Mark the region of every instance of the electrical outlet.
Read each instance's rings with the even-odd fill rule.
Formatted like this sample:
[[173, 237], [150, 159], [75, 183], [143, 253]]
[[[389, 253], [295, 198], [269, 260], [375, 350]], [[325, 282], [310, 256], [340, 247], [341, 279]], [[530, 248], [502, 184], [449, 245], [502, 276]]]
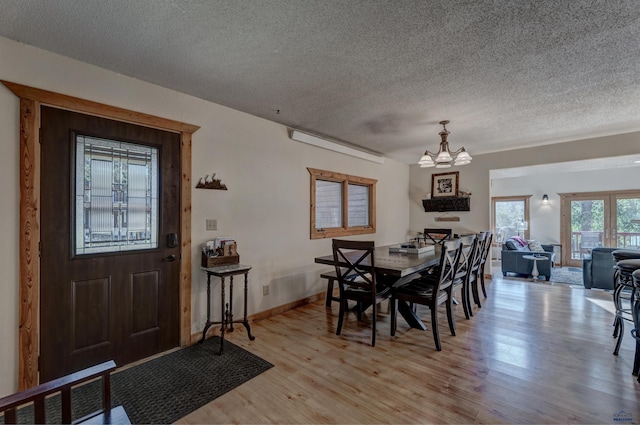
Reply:
[[263, 296], [265, 296], [269, 295], [269, 285], [263, 285]]
[[217, 220], [215, 219], [207, 219], [206, 222], [206, 230], [209, 231], [213, 231], [217, 230]]

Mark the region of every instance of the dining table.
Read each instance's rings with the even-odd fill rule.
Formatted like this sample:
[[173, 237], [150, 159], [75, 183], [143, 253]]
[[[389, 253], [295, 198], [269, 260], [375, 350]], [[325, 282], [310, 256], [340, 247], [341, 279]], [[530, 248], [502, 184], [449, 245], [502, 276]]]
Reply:
[[[392, 245], [375, 247], [374, 256], [374, 265], [377, 281], [393, 288], [401, 286], [419, 277], [420, 273], [435, 265], [439, 264], [441, 253], [441, 244], [432, 245], [434, 249], [420, 254], [414, 254], [403, 252], [390, 252], [390, 247], [397, 247], [398, 244]], [[406, 302], [398, 300], [398, 311], [410, 326], [417, 329], [426, 330], [426, 326], [413, 310]], [[333, 255], [325, 255], [314, 258], [315, 263], [334, 266], [334, 260]], [[361, 255], [357, 252], [353, 252], [354, 261]], [[369, 262], [365, 259], [362, 266], [369, 266]]]

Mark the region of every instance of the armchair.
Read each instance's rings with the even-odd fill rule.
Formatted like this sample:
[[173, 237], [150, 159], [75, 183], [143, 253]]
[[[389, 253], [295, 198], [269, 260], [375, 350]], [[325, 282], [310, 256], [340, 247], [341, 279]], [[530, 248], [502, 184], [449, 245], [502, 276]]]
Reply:
[[[599, 289], [614, 290], [614, 276], [616, 263], [616, 259], [612, 254], [613, 251], [617, 251], [624, 250], [624, 248], [606, 247], [596, 247], [591, 249], [590, 253], [583, 256], [583, 281], [585, 288], [590, 289], [595, 288]], [[625, 258], [640, 258], [640, 250], [625, 250], [626, 255]]]
[[550, 261], [541, 261], [537, 263], [539, 274], [545, 276], [545, 280], [549, 281], [551, 274], [551, 270], [555, 261], [554, 245], [548, 245], [542, 244], [541, 246], [544, 251], [531, 251], [527, 245], [521, 246], [510, 239], [505, 242], [502, 246], [501, 259], [502, 270], [503, 276], [507, 276], [507, 273], [530, 276], [532, 271], [533, 261], [523, 258], [523, 256], [533, 254], [547, 257]]

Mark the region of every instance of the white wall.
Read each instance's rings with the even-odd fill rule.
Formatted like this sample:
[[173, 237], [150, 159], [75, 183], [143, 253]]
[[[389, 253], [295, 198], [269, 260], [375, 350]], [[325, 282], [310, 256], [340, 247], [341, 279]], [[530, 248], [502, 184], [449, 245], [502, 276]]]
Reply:
[[[497, 195], [492, 191], [490, 179], [491, 170], [598, 158], [637, 154], [640, 150], [640, 132], [595, 138], [543, 146], [479, 155], [474, 155], [472, 146], [465, 146], [473, 157], [471, 164], [449, 170], [460, 171], [459, 189], [471, 192], [471, 212], [457, 212], [448, 214], [460, 217], [461, 222], [436, 222], [435, 218], [445, 214], [436, 212], [425, 213], [421, 202], [426, 193], [431, 192], [431, 174], [443, 172], [435, 169], [423, 169], [416, 165], [410, 166], [410, 233], [421, 231], [425, 227], [451, 227], [460, 232], [467, 230], [480, 231], [490, 229], [490, 198]], [[597, 190], [610, 190], [619, 189], [620, 180], [612, 177], [602, 181], [595, 177], [585, 180], [584, 191]], [[544, 187], [533, 193], [539, 200], [544, 192], [551, 196], [562, 190], [550, 190], [557, 184], [564, 184], [562, 176], [554, 178], [550, 177]], [[640, 181], [636, 178], [625, 177], [633, 188], [640, 188]], [[546, 232], [540, 235], [559, 240], [559, 228], [553, 235]], [[547, 178], [543, 176], [530, 176], [534, 179]], [[534, 212], [534, 203], [532, 202], [532, 215]], [[464, 145], [464, 141], [459, 141], [460, 145]], [[455, 147], [457, 141], [452, 141]]]
[[[630, 167], [611, 169], [574, 172], [566, 172], [548, 173], [531, 176], [492, 179], [491, 196], [532, 195], [530, 202], [530, 218], [529, 227], [530, 239], [538, 240], [544, 243], [560, 243], [560, 193], [585, 192], [640, 189], [640, 166], [628, 166]], [[546, 193], [549, 197], [549, 202], [546, 206], [542, 202], [542, 196]]]
[[[313, 263], [313, 257], [330, 253], [330, 240], [310, 240], [309, 235], [309, 176], [306, 166], [377, 179], [377, 234], [358, 237], [375, 240], [377, 244], [391, 244], [405, 239], [409, 220], [409, 166], [389, 159], [382, 165], [291, 141], [282, 125], [79, 62], [0, 37], [0, 79], [18, 83], [201, 126], [193, 138], [192, 180], [195, 184], [202, 176], [215, 172], [228, 187], [228, 191], [192, 189], [192, 276], [192, 332], [199, 331], [205, 319], [206, 296], [206, 280], [199, 268], [201, 242], [220, 236], [233, 236], [238, 240], [241, 262], [253, 266], [249, 276], [249, 314], [256, 313], [324, 291], [325, 283], [318, 280], [319, 271], [327, 268]], [[0, 188], [4, 201], [0, 207], [0, 219], [4, 224], [4, 243], [0, 245], [0, 268], [3, 272], [0, 292], [0, 397], [17, 389], [17, 355], [19, 242], [19, 100], [2, 85], [0, 91]], [[205, 231], [206, 218], [218, 219], [218, 231]], [[270, 284], [270, 295], [262, 296], [262, 287]], [[238, 301], [242, 291], [236, 291]]]

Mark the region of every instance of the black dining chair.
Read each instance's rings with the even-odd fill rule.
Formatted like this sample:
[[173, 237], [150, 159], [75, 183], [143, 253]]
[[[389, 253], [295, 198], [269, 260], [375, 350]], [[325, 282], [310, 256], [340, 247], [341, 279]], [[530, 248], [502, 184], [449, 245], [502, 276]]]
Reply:
[[362, 312], [370, 306], [372, 307], [372, 336], [371, 345], [375, 347], [376, 329], [377, 305], [392, 295], [389, 287], [376, 282], [374, 254], [375, 246], [373, 241], [354, 241], [333, 239], [332, 244], [336, 280], [339, 286], [339, 316], [336, 335], [341, 334], [345, 314], [348, 309], [348, 300], [357, 301], [356, 310], [358, 322], [362, 319]]
[[493, 239], [493, 234], [489, 230], [486, 234], [485, 244], [482, 256], [480, 269], [479, 273], [481, 289], [485, 299], [487, 298], [487, 294], [485, 284], [485, 267], [487, 260], [491, 258], [490, 255]]
[[447, 240], [451, 240], [453, 236], [453, 229], [437, 228], [424, 228], [424, 233], [425, 242], [429, 243], [429, 239], [433, 244], [441, 244]]
[[391, 336], [395, 335], [397, 327], [398, 302], [408, 302], [413, 308], [417, 304], [428, 306], [431, 312], [431, 325], [435, 344], [438, 351], [442, 350], [439, 334], [438, 315], [438, 306], [446, 304], [446, 312], [451, 335], [455, 337], [455, 320], [453, 315], [452, 296], [453, 285], [462, 249], [462, 242], [458, 240], [442, 242], [439, 269], [439, 273], [435, 276], [423, 276], [393, 290], [391, 301]]
[[[487, 232], [482, 232], [477, 234], [477, 241], [471, 262], [470, 272], [467, 277], [467, 285], [473, 297], [474, 303], [481, 309], [481, 304], [478, 290], [478, 286], [480, 283], [480, 277], [482, 265], [482, 258], [484, 254], [485, 246], [487, 239]], [[470, 302], [469, 307], [470, 314], [473, 315], [473, 310]]]
[[[454, 296], [460, 291], [461, 296], [460, 298], [466, 320], [469, 319], [473, 315], [470, 301], [470, 283], [469, 276], [471, 272], [475, 253], [477, 248], [478, 240], [477, 235], [468, 235], [459, 239], [462, 244], [462, 249], [457, 267], [452, 290]], [[456, 304], [456, 298], [452, 301]]]

